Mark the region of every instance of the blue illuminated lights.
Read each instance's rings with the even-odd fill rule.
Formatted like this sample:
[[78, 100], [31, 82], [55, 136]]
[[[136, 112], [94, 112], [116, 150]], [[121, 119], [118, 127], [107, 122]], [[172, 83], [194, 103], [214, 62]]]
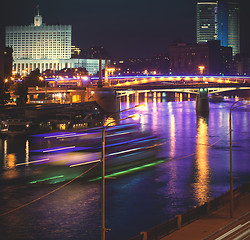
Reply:
[[[155, 79], [160, 78], [172, 78], [174, 81], [176, 78], [180, 79], [184, 79], [188, 77], [191, 78], [196, 78], [203, 79], [204, 77], [208, 78], [221, 79], [233, 79], [231, 80], [240, 79], [250, 79], [250, 77], [244, 76], [224, 76], [226, 75], [220, 76], [216, 75], [216, 76], [211, 75], [211, 76], [192, 75], [188, 76], [184, 75], [137, 75], [135, 76], [109, 76], [109, 78], [110, 80], [115, 79], [113, 80], [120, 79], [142, 79], [142, 78], [146, 79], [155, 78]], [[46, 78], [45, 81], [75, 81], [80, 79], [78, 78], [69, 78], [63, 77], [61, 78]], [[92, 77], [87, 80], [99, 80], [99, 77]], [[86, 80], [82, 78], [81, 80]], [[103, 78], [104, 80], [104, 77]]]
[[[175, 78], [182, 79], [189, 77], [190, 78], [199, 78], [203, 79], [204, 77], [207, 78], [216, 78], [216, 79], [220, 78], [225, 79], [250, 79], [250, 77], [248, 76], [217, 76], [219, 75], [212, 76], [214, 75], [209, 76], [193, 75], [188, 76], [186, 75], [138, 75], [134, 76], [109, 76], [109, 79], [135, 79], [146, 78], [144, 79], [151, 78], [171, 78], [174, 80]], [[100, 78], [96, 77], [92, 77], [91, 80], [97, 80]]]

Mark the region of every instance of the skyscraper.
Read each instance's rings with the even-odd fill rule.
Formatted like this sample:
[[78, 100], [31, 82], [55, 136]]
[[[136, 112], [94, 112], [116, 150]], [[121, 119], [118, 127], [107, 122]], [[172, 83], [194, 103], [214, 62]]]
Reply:
[[213, 2], [209, 1], [211, 2], [198, 2], [197, 5], [197, 43], [201, 42], [205, 42], [218, 39], [218, 29], [217, 8], [217, 2]]
[[233, 55], [239, 54], [240, 52], [240, 22], [239, 18], [240, 16], [239, 2], [236, 0], [229, 0], [228, 2], [227, 0], [228, 16], [228, 46], [233, 48]]
[[197, 2], [197, 43], [201, 42], [205, 42], [213, 40], [220, 40], [222, 46], [228, 47], [232, 47], [233, 56], [240, 53], [240, 35], [239, 4], [239, 0], [220, 0], [212, 2], [210, 1]]
[[220, 40], [221, 46], [223, 46], [227, 47], [228, 45], [228, 12], [227, 3], [226, 5], [225, 1], [219, 1], [218, 4], [218, 40]]

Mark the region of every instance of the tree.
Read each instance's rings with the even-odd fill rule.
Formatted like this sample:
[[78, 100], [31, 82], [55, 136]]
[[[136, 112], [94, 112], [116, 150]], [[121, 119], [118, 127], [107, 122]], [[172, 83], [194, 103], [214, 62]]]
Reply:
[[23, 82], [15, 82], [10, 88], [11, 93], [12, 91], [13, 96], [17, 97], [16, 98], [16, 102], [17, 106], [22, 106], [26, 104], [27, 100], [28, 89], [26, 84]]
[[0, 76], [0, 105], [3, 105], [9, 102], [10, 98], [10, 94], [7, 91], [7, 89], [3, 79]]
[[28, 88], [29, 87], [41, 86], [45, 83], [41, 83], [43, 82], [38, 78], [40, 77], [40, 73], [39, 69], [34, 69], [36, 70], [32, 71], [31, 72], [27, 77], [26, 76], [24, 80]]

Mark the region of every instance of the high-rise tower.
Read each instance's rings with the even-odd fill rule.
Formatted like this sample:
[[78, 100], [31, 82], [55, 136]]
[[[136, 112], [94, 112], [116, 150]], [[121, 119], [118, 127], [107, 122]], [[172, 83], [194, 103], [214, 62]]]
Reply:
[[197, 43], [201, 42], [205, 42], [213, 40], [220, 40], [222, 46], [228, 47], [232, 47], [233, 56], [240, 53], [240, 31], [239, 10], [240, 12], [239, 5], [239, 0], [219, 0], [214, 2], [208, 1], [197, 2]]
[[231, 1], [227, 1], [228, 13], [228, 46], [233, 48], [233, 55], [239, 54], [240, 52], [240, 15], [239, 2], [236, 0], [229, 0]]
[[198, 2], [197, 5], [197, 43], [201, 42], [205, 42], [218, 39], [218, 29], [217, 8], [217, 2], [213, 2], [209, 1], [210, 2]]

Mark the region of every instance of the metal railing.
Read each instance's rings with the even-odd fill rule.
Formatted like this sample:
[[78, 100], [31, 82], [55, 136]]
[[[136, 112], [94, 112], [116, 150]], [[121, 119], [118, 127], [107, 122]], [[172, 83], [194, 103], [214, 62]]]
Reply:
[[[141, 232], [141, 234], [131, 238], [128, 240], [158, 240], [171, 233], [190, 223], [207, 215], [221, 207], [230, 202], [230, 190], [219, 197], [212, 200], [200, 206], [195, 207], [180, 215], [178, 215], [174, 218], [167, 221], [163, 223], [159, 224], [144, 232]], [[236, 199], [243, 195], [244, 195], [250, 192], [250, 181], [248, 183], [234, 190], [234, 199]]]

